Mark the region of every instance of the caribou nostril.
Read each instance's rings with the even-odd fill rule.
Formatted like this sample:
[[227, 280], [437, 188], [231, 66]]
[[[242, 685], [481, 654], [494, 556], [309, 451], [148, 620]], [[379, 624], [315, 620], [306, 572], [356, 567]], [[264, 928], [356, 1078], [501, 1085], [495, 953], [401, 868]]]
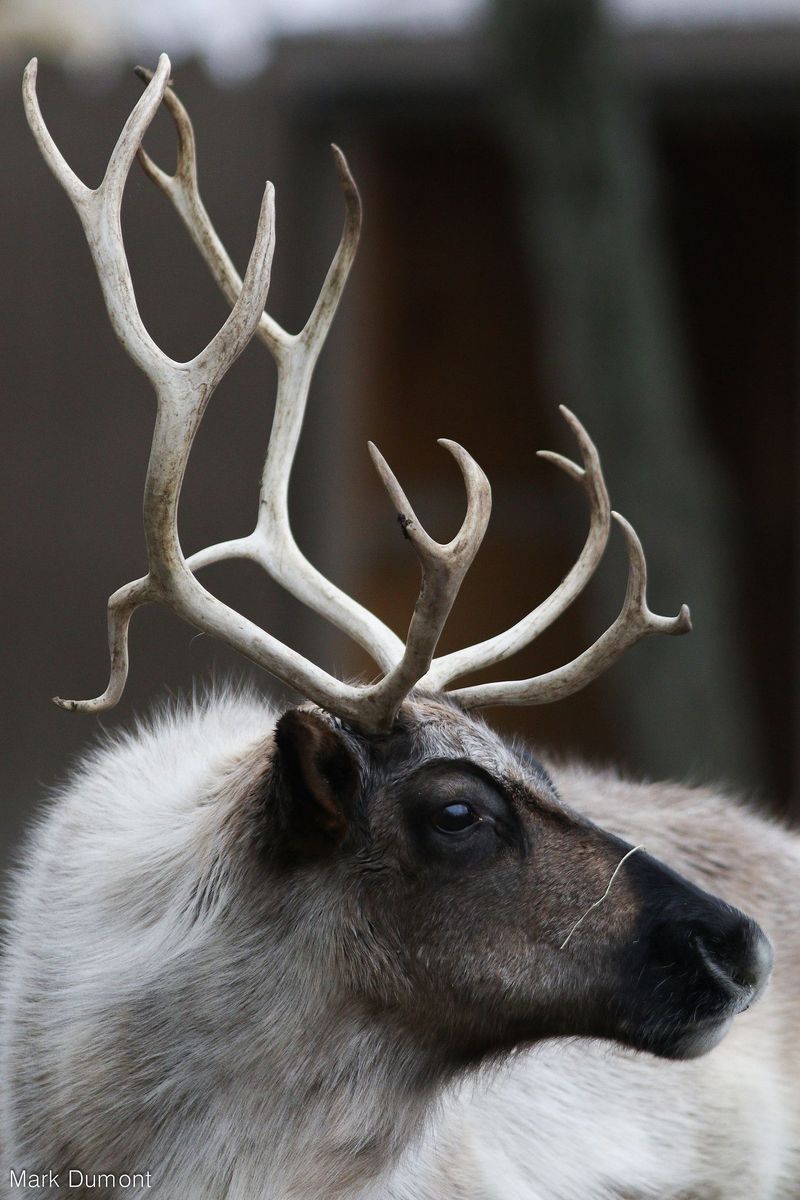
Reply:
[[740, 1011], [750, 1005], [765, 987], [772, 969], [774, 956], [770, 941], [755, 923], [746, 918], [725, 934], [708, 931], [695, 931], [691, 939], [706, 970], [736, 1001]]

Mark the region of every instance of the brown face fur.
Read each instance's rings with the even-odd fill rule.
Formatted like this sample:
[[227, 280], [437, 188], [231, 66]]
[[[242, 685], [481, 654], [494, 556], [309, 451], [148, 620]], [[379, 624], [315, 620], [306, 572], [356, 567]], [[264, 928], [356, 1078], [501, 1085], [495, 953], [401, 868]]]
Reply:
[[329, 873], [346, 899], [342, 917], [348, 929], [353, 997], [454, 1063], [466, 1063], [547, 1037], [576, 1035], [605, 1037], [672, 1057], [687, 1057], [710, 1049], [764, 984], [772, 961], [768, 941], [753, 922], [685, 881], [641, 850], [627, 861], [607, 895], [566, 941], [577, 920], [603, 895], [618, 864], [631, 847], [562, 805], [555, 783], [528, 751], [507, 745], [481, 723], [439, 698], [419, 698], [406, 705], [391, 736], [363, 738], [318, 711], [291, 710], [278, 725], [272, 860], [281, 871]]

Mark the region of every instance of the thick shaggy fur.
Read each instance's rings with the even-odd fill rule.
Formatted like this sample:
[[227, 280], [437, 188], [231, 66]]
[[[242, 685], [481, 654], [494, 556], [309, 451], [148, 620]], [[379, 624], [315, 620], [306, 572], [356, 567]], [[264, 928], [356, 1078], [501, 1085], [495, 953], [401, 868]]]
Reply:
[[[706, 790], [634, 783], [565, 764], [551, 768], [563, 801], [630, 842], [640, 843], [699, 885], [742, 907], [762, 924], [776, 947], [776, 968], [768, 992], [709, 1055], [686, 1062], [669, 1062], [583, 1039], [551, 1041], [480, 1070], [455, 1073], [404, 1024], [377, 1018], [381, 974], [391, 979], [390, 946], [371, 929], [347, 881], [302, 870], [265, 894], [252, 851], [259, 819], [257, 785], [269, 768], [276, 714], [255, 698], [230, 694], [160, 717], [130, 736], [113, 739], [90, 755], [38, 824], [17, 875], [3, 972], [0, 1085], [3, 1195], [229, 1200], [680, 1200], [787, 1200], [800, 1194], [800, 1121], [797, 981], [800, 976], [800, 846], [796, 838]], [[472, 760], [488, 773], [520, 771], [519, 756], [482, 725], [435, 702], [424, 702], [419, 753]], [[149, 1188], [65, 1187], [70, 1167], [89, 1173], [151, 1172]], [[8, 1190], [10, 1169], [62, 1172], [61, 1189]], [[363, 859], [361, 874], [380, 873], [379, 861]]]

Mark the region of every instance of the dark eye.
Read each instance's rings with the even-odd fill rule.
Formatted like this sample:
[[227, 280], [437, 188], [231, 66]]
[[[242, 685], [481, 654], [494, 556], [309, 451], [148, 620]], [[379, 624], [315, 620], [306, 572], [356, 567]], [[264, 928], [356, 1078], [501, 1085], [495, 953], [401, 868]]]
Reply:
[[458, 833], [480, 822], [480, 817], [470, 805], [463, 803], [451, 803], [440, 808], [432, 814], [432, 824], [436, 830], [446, 833]]

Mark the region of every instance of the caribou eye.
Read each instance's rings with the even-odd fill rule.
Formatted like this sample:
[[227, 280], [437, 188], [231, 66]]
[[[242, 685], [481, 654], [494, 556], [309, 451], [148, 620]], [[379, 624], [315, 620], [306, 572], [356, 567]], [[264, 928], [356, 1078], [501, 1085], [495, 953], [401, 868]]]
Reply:
[[432, 824], [437, 831], [448, 833], [459, 833], [478, 823], [481, 819], [472, 807], [464, 803], [452, 803], [439, 808], [432, 816]]

